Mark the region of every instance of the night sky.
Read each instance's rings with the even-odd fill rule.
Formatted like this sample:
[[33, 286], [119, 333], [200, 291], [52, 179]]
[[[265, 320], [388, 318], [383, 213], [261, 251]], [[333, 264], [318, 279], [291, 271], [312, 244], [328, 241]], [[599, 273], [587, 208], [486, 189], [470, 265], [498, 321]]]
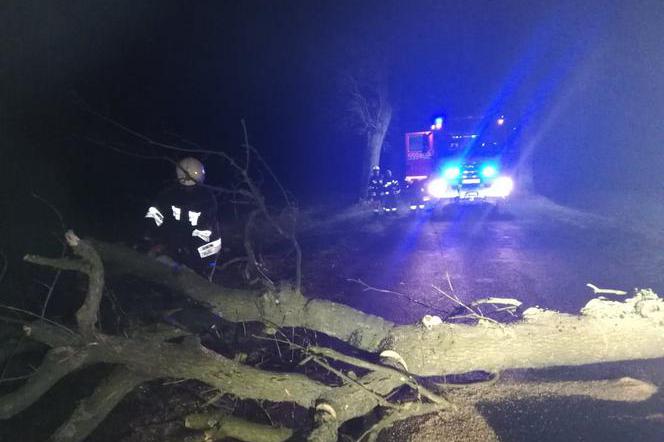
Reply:
[[[92, 231], [101, 224], [122, 230], [114, 214], [132, 214], [148, 200], [173, 173], [168, 162], [142, 160], [122, 155], [91, 142], [122, 142], [129, 151], [146, 152], [137, 140], [126, 137], [96, 114], [101, 114], [159, 140], [173, 141], [176, 134], [213, 150], [239, 151], [242, 118], [246, 118], [252, 143], [263, 152], [280, 177], [304, 201], [328, 200], [339, 195], [354, 196], [360, 179], [360, 151], [365, 140], [347, 124], [347, 102], [340, 78], [345, 74], [361, 76], [368, 66], [380, 65], [389, 79], [389, 92], [395, 111], [385, 144], [384, 166], [402, 170], [403, 132], [427, 128], [435, 114], [466, 115], [499, 109], [524, 128], [524, 146], [535, 153], [536, 186], [547, 194], [623, 189], [662, 192], [664, 129], [664, 2], [572, 1], [264, 1], [19, 1], [3, 1], [0, 10], [0, 109], [3, 198], [4, 228], [16, 222], [26, 230], [26, 218], [53, 218], [29, 196], [36, 191], [65, 213], [68, 223]], [[210, 183], [222, 183], [226, 178], [223, 166], [208, 164]]]

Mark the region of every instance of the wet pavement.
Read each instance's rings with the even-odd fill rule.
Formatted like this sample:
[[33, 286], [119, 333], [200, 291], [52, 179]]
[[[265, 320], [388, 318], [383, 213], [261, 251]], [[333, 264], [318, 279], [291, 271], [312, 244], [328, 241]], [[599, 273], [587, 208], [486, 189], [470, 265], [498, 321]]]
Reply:
[[[327, 298], [402, 323], [415, 322], [425, 314], [451, 312], [457, 305], [433, 287], [438, 288], [466, 303], [489, 296], [516, 298], [526, 307], [535, 305], [570, 313], [578, 312], [594, 295], [586, 284], [591, 283], [599, 287], [631, 291], [635, 288], [650, 288], [664, 294], [664, 236], [658, 232], [635, 229], [607, 215], [594, 214], [558, 205], [544, 198], [530, 198], [516, 201], [498, 212], [487, 206], [472, 206], [452, 208], [411, 216], [405, 209], [395, 216], [373, 216], [368, 209], [355, 208], [313, 221], [300, 237], [304, 251], [304, 289], [307, 296]], [[377, 289], [397, 292], [401, 294], [367, 289], [362, 283]]]

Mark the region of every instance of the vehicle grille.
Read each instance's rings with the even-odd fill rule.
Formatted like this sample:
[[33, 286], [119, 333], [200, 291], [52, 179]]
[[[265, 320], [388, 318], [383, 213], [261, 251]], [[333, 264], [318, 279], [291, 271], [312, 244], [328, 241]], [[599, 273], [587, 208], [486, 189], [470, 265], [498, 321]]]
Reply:
[[459, 183], [463, 188], [476, 188], [482, 186], [482, 181], [480, 176], [479, 165], [475, 162], [469, 162], [463, 164], [462, 168], [461, 179]]
[[478, 168], [476, 163], [472, 162], [474, 163], [466, 163], [463, 165], [462, 172], [462, 178], [478, 178], [480, 177]]

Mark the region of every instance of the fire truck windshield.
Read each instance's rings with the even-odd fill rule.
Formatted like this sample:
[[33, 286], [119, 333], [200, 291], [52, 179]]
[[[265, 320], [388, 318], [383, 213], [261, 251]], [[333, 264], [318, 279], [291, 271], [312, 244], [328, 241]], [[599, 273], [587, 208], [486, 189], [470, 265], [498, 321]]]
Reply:
[[480, 156], [484, 157], [497, 156], [504, 154], [508, 147], [509, 135], [510, 130], [507, 124], [499, 124], [495, 121], [490, 121], [474, 118], [464, 118], [456, 120], [450, 120], [443, 134], [436, 139], [436, 148], [440, 156], [450, 156], [462, 154], [466, 156]]

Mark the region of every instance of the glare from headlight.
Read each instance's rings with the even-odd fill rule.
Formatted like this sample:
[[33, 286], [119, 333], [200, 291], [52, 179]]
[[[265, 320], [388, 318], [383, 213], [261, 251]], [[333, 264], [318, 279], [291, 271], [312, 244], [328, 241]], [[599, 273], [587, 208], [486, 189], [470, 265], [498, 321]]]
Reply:
[[447, 183], [444, 179], [435, 179], [430, 182], [427, 187], [427, 191], [432, 197], [439, 198], [443, 197], [447, 189]]
[[498, 196], [505, 197], [509, 195], [512, 191], [514, 186], [513, 180], [509, 177], [503, 176], [496, 179], [493, 183], [491, 187], [492, 191], [496, 193]]
[[460, 168], [456, 166], [450, 166], [452, 167], [447, 167], [443, 172], [443, 176], [448, 180], [453, 180], [457, 178], [460, 174]]
[[488, 164], [490, 165], [485, 165], [482, 169], [481, 173], [483, 177], [488, 178], [494, 177], [497, 173], [498, 172], [495, 166]]

